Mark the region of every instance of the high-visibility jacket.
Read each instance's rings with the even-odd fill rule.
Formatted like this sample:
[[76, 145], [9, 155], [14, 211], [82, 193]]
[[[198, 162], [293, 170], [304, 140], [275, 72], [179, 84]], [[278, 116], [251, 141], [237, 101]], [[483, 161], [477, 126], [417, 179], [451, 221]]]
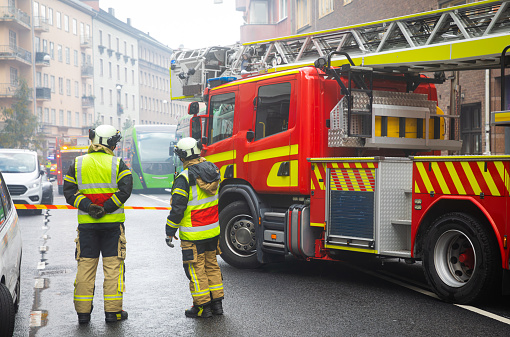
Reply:
[[[188, 203], [182, 219], [179, 224], [167, 223], [172, 227], [179, 227], [179, 235], [181, 240], [196, 241], [212, 238], [220, 234], [220, 230], [218, 214], [218, 190], [213, 196], [207, 193], [195, 184], [189, 187], [189, 191], [177, 190], [173, 191], [188, 198]], [[186, 169], [181, 172], [179, 176], [183, 176], [189, 183], [189, 171]]]
[[[86, 197], [92, 201], [92, 203], [102, 206], [106, 200], [110, 199], [118, 189], [117, 182], [119, 171], [120, 158], [101, 152], [94, 152], [83, 156], [80, 156], [75, 159], [76, 175], [76, 179], [79, 191], [83, 194], [82, 198]], [[125, 222], [124, 205], [118, 201], [119, 208], [112, 213], [108, 213], [99, 219], [92, 218], [86, 211], [78, 210], [78, 224], [89, 223], [104, 223]]]

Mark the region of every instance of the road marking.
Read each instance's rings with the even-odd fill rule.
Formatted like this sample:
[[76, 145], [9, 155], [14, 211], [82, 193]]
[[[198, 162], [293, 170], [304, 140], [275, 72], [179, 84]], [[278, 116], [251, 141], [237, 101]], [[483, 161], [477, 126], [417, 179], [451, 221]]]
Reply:
[[473, 312], [501, 322], [510, 325], [510, 319], [500, 316], [484, 310], [474, 307], [467, 305], [454, 304], [456, 306]]
[[[428, 296], [436, 299], [440, 300], [438, 296], [434, 293], [429, 291], [393, 278], [393, 276], [385, 276], [381, 274], [363, 269], [353, 265], [347, 264], [352, 268], [363, 273], [368, 274], [373, 276], [401, 286], [406, 288]], [[478, 314], [501, 322], [510, 325], [510, 319], [472, 306], [467, 305], [453, 304], [456, 306], [473, 312]], [[410, 280], [406, 279], [406, 282], [411, 282]], [[392, 275], [391, 273], [385, 272], [387, 274]]]
[[139, 195], [155, 200], [166, 203], [168, 201], [164, 200], [160, 199], [160, 198], [148, 195], [142, 194]]

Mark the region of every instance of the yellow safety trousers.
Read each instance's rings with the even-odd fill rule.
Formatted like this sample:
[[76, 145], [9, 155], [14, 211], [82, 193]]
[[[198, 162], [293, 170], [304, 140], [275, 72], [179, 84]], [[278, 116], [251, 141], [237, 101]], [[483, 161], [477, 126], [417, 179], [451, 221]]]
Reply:
[[[189, 286], [190, 291], [193, 298], [193, 304], [198, 306], [209, 303], [211, 300], [222, 299], [224, 296], [222, 277], [221, 271], [217, 261], [216, 255], [219, 251], [219, 247], [218, 250], [210, 251], [206, 251], [200, 254], [196, 254], [196, 259], [187, 263], [184, 263], [184, 267], [187, 275], [190, 281]], [[190, 242], [185, 242], [188, 249], [190, 246], [195, 246], [195, 244]], [[181, 247], [184, 242], [181, 240]], [[194, 251], [196, 252], [196, 247], [194, 247]]]

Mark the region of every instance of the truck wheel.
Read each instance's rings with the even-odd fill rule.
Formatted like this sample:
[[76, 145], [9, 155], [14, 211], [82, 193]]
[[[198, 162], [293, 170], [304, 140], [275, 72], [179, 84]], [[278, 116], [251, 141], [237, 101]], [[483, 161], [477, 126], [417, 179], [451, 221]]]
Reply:
[[495, 239], [475, 218], [463, 213], [454, 212], [442, 216], [434, 222], [425, 239], [423, 250], [423, 265], [426, 278], [429, 284], [436, 294], [444, 301], [461, 304], [475, 302], [489, 298], [498, 288], [498, 284], [501, 280], [500, 276], [501, 268], [498, 246]]
[[0, 283], [0, 336], [11, 336], [13, 335], [15, 319], [15, 309], [12, 297], [8, 289], [5, 285]]
[[257, 261], [256, 246], [256, 231], [255, 224], [248, 205], [242, 201], [236, 201], [225, 207], [219, 214], [219, 220], [221, 229], [220, 240], [220, 247], [222, 251], [221, 257], [229, 264], [237, 268], [258, 268], [261, 264]]

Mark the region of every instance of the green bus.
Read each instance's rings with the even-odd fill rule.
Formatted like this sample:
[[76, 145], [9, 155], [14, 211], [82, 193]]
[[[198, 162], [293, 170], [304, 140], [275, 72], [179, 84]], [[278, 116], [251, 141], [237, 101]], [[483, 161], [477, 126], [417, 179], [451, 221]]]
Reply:
[[173, 153], [173, 149], [176, 142], [176, 125], [134, 125], [125, 131], [122, 140], [122, 157], [125, 162], [131, 169], [133, 176], [133, 191], [146, 193], [155, 192], [161, 192], [172, 187], [174, 177], [176, 156]]

